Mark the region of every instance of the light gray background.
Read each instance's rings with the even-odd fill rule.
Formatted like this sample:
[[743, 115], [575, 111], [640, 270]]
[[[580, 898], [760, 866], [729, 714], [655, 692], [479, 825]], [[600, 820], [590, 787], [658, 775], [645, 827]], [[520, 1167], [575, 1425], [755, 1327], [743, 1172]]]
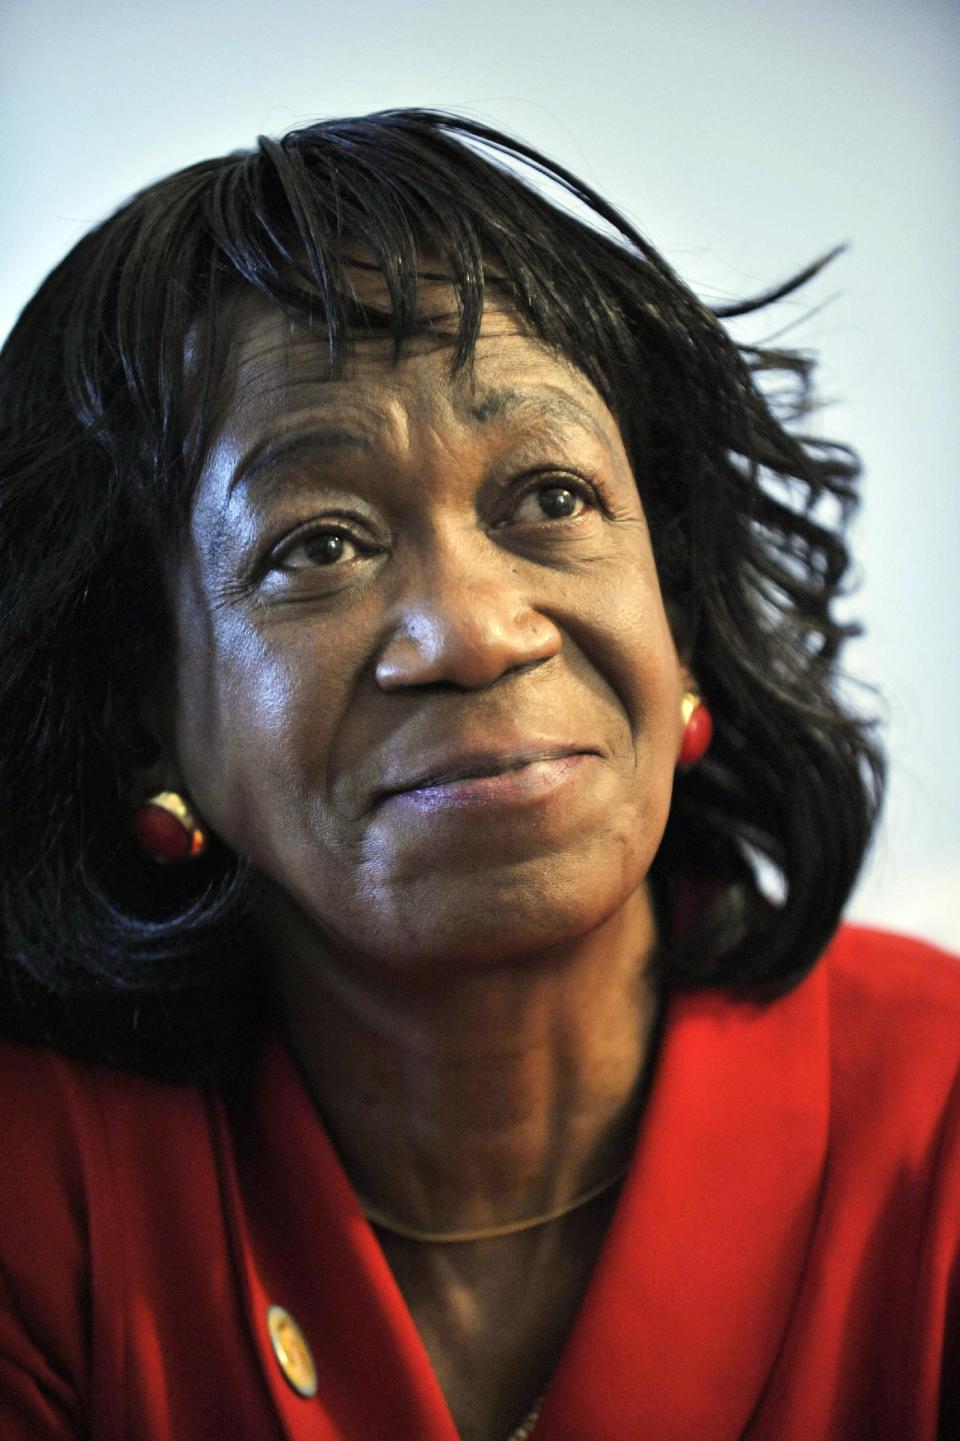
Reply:
[[796, 321], [791, 340], [822, 353], [820, 432], [854, 442], [866, 462], [865, 508], [855, 530], [863, 586], [853, 605], [869, 630], [848, 652], [848, 670], [883, 689], [893, 775], [884, 825], [851, 913], [960, 947], [960, 715], [957, 428], [960, 314], [960, 7], [955, 0], [640, 0], [575, 5], [569, 0], [495, 0], [470, 5], [423, 0], [331, 5], [320, 0], [212, 0], [0, 0], [0, 190], [4, 207], [0, 260], [0, 336], [50, 267], [83, 232], [135, 188], [179, 166], [318, 117], [410, 104], [452, 108], [501, 125], [566, 163], [624, 208], [706, 300], [755, 292], [843, 240], [852, 246], [809, 290], [764, 321], [767, 332]]

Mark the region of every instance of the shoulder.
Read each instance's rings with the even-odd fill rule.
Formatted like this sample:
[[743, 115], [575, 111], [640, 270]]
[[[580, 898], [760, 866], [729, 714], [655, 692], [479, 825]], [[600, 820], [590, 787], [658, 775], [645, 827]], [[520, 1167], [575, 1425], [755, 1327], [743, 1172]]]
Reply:
[[[960, 959], [924, 942], [852, 925], [840, 931], [819, 964], [827, 998], [830, 1138], [826, 1196], [835, 1202], [835, 1233], [843, 1244], [830, 1255], [835, 1270], [849, 1251], [858, 1219], [870, 1243], [858, 1257], [858, 1283], [865, 1287], [873, 1274], [877, 1296], [894, 1297], [894, 1268], [900, 1267], [914, 1338], [932, 1362], [942, 1356], [942, 1381], [952, 1389], [960, 1376], [960, 1053]], [[951, 1416], [960, 1412], [960, 1394], [949, 1388], [943, 1403]], [[886, 1270], [878, 1272], [879, 1256], [887, 1256]]]
[[[28, 1391], [27, 1410], [50, 1398], [61, 1415], [81, 1417], [92, 1358], [87, 1354], [92, 1325], [100, 1334], [117, 1332], [131, 1209], [156, 1187], [143, 1185], [145, 1178], [174, 1178], [186, 1188], [191, 1180], [190, 1147], [206, 1149], [201, 1088], [169, 1084], [77, 1062], [40, 1047], [0, 1043], [0, 1134], [3, 1138], [3, 1163], [0, 1167], [0, 1393]], [[5, 1413], [0, 1402], [0, 1431]]]
[[0, 1131], [5, 1155], [0, 1172], [0, 1419], [7, 1423], [11, 1401], [33, 1422], [49, 1407], [71, 1434], [81, 1426], [84, 1404], [82, 1378], [89, 1374], [88, 1323], [91, 1288], [90, 1237], [98, 1207], [90, 1176], [106, 1174], [102, 1147], [80, 1069], [48, 1050], [5, 1043], [0, 1046]]
[[4, 1138], [5, 1163], [0, 1176], [0, 1245], [8, 1256], [16, 1225], [37, 1228], [43, 1218], [56, 1236], [72, 1235], [90, 1245], [94, 1231], [128, 1188], [142, 1188], [142, 1177], [168, 1170], [187, 1184], [197, 1158], [209, 1154], [211, 1121], [208, 1089], [202, 1084], [166, 1081], [81, 1062], [42, 1047], [0, 1043], [0, 1133]]
[[823, 958], [838, 981], [846, 980], [877, 995], [924, 1001], [932, 1000], [960, 1009], [960, 958], [926, 941], [858, 924], [845, 924], [837, 931]]
[[16, 1137], [19, 1145], [38, 1160], [58, 1158], [65, 1166], [70, 1156], [75, 1164], [92, 1164], [112, 1133], [135, 1115], [141, 1126], [148, 1121], [176, 1123], [176, 1119], [203, 1104], [201, 1086], [164, 1081], [74, 1060], [46, 1047], [2, 1042], [0, 1046], [0, 1122], [5, 1136]]
[[900, 1149], [902, 1157], [924, 1154], [929, 1165], [947, 1135], [960, 1125], [960, 959], [933, 946], [910, 938], [857, 926], [841, 928], [817, 967], [825, 994], [829, 1041], [830, 1092], [834, 1126], [842, 1130], [864, 1130], [872, 1146], [881, 1151]]
[[0, 1169], [0, 1245], [3, 1257], [15, 1256], [26, 1235], [46, 1228], [56, 1242], [86, 1244], [105, 1190], [115, 1184], [123, 1172], [142, 1164], [148, 1172], [163, 1162], [165, 1152], [174, 1153], [185, 1132], [195, 1128], [204, 1106], [200, 1087], [168, 1083], [75, 1061], [46, 1048], [3, 1042], [0, 1046], [0, 1132], [4, 1139], [4, 1164]]
[[826, 976], [830, 1012], [834, 1024], [855, 1027], [866, 1039], [893, 1044], [899, 1050], [921, 1043], [956, 1059], [960, 1050], [960, 958], [920, 940], [851, 924], [840, 929], [820, 962]]

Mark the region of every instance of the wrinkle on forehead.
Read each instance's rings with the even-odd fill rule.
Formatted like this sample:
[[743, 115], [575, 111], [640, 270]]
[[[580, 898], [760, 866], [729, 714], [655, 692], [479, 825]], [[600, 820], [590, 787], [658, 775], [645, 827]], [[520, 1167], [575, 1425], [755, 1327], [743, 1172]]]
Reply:
[[[410, 445], [412, 416], [399, 396], [378, 391], [355, 393], [341, 406], [342, 397], [321, 396], [319, 402], [302, 411], [282, 414], [278, 424], [270, 424], [247, 451], [237, 455], [235, 447], [222, 446], [218, 454], [232, 471], [227, 488], [228, 500], [239, 486], [247, 489], [254, 482], [259, 490], [278, 480], [277, 463], [325, 453], [357, 451], [372, 455], [384, 444], [401, 454]], [[526, 389], [486, 388], [441, 393], [441, 408], [449, 408], [460, 422], [480, 428], [492, 422], [533, 421], [559, 443], [572, 425], [588, 431], [609, 448], [611, 440], [610, 429], [569, 393], [555, 385], [545, 384]]]
[[450, 426], [477, 436], [506, 432], [515, 448], [535, 436], [563, 447], [573, 428], [587, 433], [610, 454], [622, 450], [619, 426], [590, 380], [573, 363], [537, 338], [519, 331], [512, 313], [500, 308], [486, 312], [472, 363], [458, 372], [433, 355], [437, 347], [408, 346], [397, 362], [389, 341], [361, 342], [350, 364], [332, 375], [325, 347], [303, 325], [262, 302], [248, 316], [244, 331], [236, 336], [234, 383], [209, 451], [195, 502], [208, 519], [200, 528], [213, 555], [220, 553], [228, 509], [241, 493], [260, 497], [283, 488], [294, 489], [312, 469], [314, 457], [349, 454], [398, 458], [408, 453], [415, 435], [453, 436]]
[[[409, 363], [453, 348], [454, 337], [414, 337], [397, 359], [390, 339], [359, 337], [348, 360], [333, 373], [326, 343], [301, 320], [251, 293], [234, 301], [230, 363], [225, 365], [203, 472], [228, 477], [227, 496], [248, 466], [259, 467], [258, 453], [290, 445], [305, 450], [309, 429], [350, 431], [365, 447], [389, 445], [400, 451], [414, 412], [408, 413], [408, 388], [421, 415], [427, 406], [435, 424], [445, 415], [471, 428], [494, 424], [523, 426], [530, 422], [560, 435], [572, 424], [589, 430], [608, 446], [620, 439], [618, 425], [590, 380], [569, 359], [531, 333], [503, 302], [487, 304], [474, 355], [459, 371], [438, 361], [425, 388], [422, 368], [408, 369]], [[432, 299], [450, 304], [450, 287], [433, 286]]]
[[[471, 370], [474, 356], [457, 356], [460, 326], [458, 298], [442, 260], [426, 251], [418, 260], [415, 278], [413, 330], [402, 339], [400, 357], [390, 323], [392, 298], [377, 257], [362, 244], [344, 241], [341, 259], [348, 298], [376, 319], [368, 331], [361, 324], [345, 335], [342, 350], [333, 358], [321, 306], [314, 326], [305, 314], [292, 313], [243, 282], [224, 289], [214, 314], [199, 315], [186, 338], [184, 359], [187, 397], [200, 398], [196, 385], [201, 367], [212, 365], [210, 396], [195, 413], [185, 448], [195, 475], [203, 467], [211, 446], [239, 411], [274, 412], [303, 386], [352, 378], [381, 364], [387, 369], [409, 356], [447, 349], [451, 354], [450, 376]], [[483, 332], [518, 335], [537, 342], [540, 337], [514, 306], [510, 282], [496, 262], [488, 257], [483, 261]], [[380, 331], [377, 316], [385, 323]]]
[[[229, 367], [232, 374], [234, 400], [247, 402], [251, 385], [326, 381], [333, 377], [326, 326], [322, 321], [314, 328], [304, 317], [287, 313], [259, 294], [251, 293], [236, 298], [232, 314], [225, 317], [231, 336]], [[395, 338], [389, 327], [391, 314], [389, 296], [379, 271], [371, 273], [357, 289], [357, 301], [375, 316], [383, 318], [384, 330], [356, 328], [345, 336], [344, 353], [337, 358], [337, 377], [350, 378], [357, 364], [364, 368], [378, 362], [388, 367], [396, 363]], [[448, 285], [422, 279], [418, 289], [413, 332], [403, 340], [402, 356], [456, 348], [460, 319], [456, 297]], [[538, 337], [516, 310], [494, 291], [486, 295], [482, 321], [485, 334], [517, 335], [536, 341]]]
[[[346, 395], [361, 407], [363, 382], [372, 381], [370, 399], [379, 411], [387, 401], [386, 389], [375, 384], [399, 373], [407, 360], [453, 350], [456, 332], [412, 337], [397, 359], [390, 338], [351, 336], [351, 351], [334, 373], [324, 338], [311, 333], [303, 324], [273, 308], [253, 314], [236, 339], [231, 377], [225, 377], [219, 416], [221, 430], [242, 416], [254, 424], [308, 408], [339, 406]], [[562, 367], [576, 387], [596, 396], [595, 388], [574, 364], [529, 333], [512, 312], [494, 306], [484, 312], [483, 329], [470, 362], [460, 370], [438, 368], [436, 389], [462, 418], [480, 421], [505, 415], [521, 403], [518, 388], [510, 383], [509, 371], [529, 368], [533, 354]], [[504, 385], [493, 386], [477, 377], [477, 363], [492, 358], [504, 373]], [[529, 348], [497, 347], [498, 342], [508, 339], [527, 341]], [[562, 401], [555, 408], [559, 419]]]

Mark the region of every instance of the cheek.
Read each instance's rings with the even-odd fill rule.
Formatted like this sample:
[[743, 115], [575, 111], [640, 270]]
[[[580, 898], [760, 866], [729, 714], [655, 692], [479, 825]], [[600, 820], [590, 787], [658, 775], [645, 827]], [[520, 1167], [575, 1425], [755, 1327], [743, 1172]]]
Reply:
[[669, 624], [652, 555], [646, 546], [642, 563], [638, 566], [635, 584], [621, 587], [622, 602], [618, 609], [618, 623], [623, 640], [622, 651], [627, 658], [628, 686], [632, 688], [636, 711], [659, 761], [666, 764], [667, 773], [671, 778], [679, 740], [680, 705], [684, 684], [684, 674]]
[[650, 764], [670, 778], [680, 739], [680, 704], [684, 686], [684, 674], [669, 625], [651, 558], [642, 547], [638, 556], [628, 556], [600, 578], [601, 583], [588, 595], [581, 594], [570, 612], [566, 627], [594, 673], [603, 679], [623, 710], [637, 747], [637, 764], [646, 770]]
[[249, 856], [255, 852], [258, 838], [267, 836], [303, 789], [304, 774], [322, 778], [338, 698], [328, 685], [320, 684], [316, 657], [304, 658], [296, 647], [281, 646], [252, 628], [242, 616], [218, 613], [212, 622], [182, 627], [179, 662], [176, 737], [177, 758], [186, 786], [205, 819], [229, 846]]

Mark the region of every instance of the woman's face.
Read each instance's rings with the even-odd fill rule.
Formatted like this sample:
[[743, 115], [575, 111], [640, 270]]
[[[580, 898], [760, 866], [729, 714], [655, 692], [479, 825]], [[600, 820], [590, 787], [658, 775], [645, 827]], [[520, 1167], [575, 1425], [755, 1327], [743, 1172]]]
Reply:
[[175, 708], [164, 724], [172, 781], [187, 791], [206, 823], [265, 876], [321, 939], [396, 967], [447, 957], [484, 960], [587, 933], [641, 893], [666, 823], [681, 726], [682, 669], [668, 628], [641, 503], [616, 422], [587, 379], [521, 331], [509, 312], [488, 309], [472, 369], [452, 380], [449, 347], [423, 345], [394, 366], [387, 342], [364, 340], [343, 379], [325, 378], [322, 346], [258, 302], [245, 310], [227, 417], [209, 454], [173, 591], [177, 634]]

